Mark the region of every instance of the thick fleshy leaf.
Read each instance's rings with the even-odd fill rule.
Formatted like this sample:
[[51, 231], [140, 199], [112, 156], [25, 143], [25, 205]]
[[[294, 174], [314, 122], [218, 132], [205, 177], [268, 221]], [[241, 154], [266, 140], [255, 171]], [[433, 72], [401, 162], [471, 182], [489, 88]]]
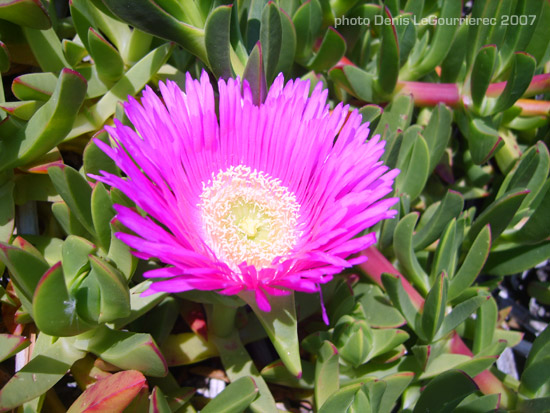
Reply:
[[322, 407], [326, 400], [335, 392], [339, 389], [339, 356], [337, 348], [330, 341], [325, 341], [322, 345], [318, 352], [315, 370], [315, 385], [314, 390], [315, 402], [318, 409]]
[[88, 232], [95, 234], [93, 223], [91, 208], [91, 201], [92, 189], [84, 177], [71, 167], [67, 166], [63, 168], [57, 167], [53, 167], [48, 170], [49, 175], [58, 192], [67, 204], [72, 212]]
[[200, 411], [204, 413], [228, 413], [245, 410], [254, 400], [258, 394], [258, 389], [252, 377], [243, 377], [229, 384], [215, 399], [213, 399]]
[[0, 109], [4, 110], [5, 112], [22, 120], [29, 120], [34, 114], [44, 103], [40, 101], [33, 100], [27, 101], [5, 102], [0, 105]]
[[155, 2], [149, 0], [141, 2], [137, 5], [134, 1], [128, 0], [103, 0], [104, 3], [112, 13], [131, 25], [145, 32], [170, 40], [178, 42], [184, 48], [196, 56], [204, 62], [208, 62], [206, 51], [204, 30], [179, 21], [157, 5]]
[[516, 212], [520, 206], [524, 198], [528, 195], [528, 191], [521, 191], [513, 193], [507, 193], [495, 201], [481, 213], [472, 225], [468, 233], [468, 238], [471, 243], [482, 229], [484, 227], [488, 224], [490, 225], [491, 233], [491, 237], [494, 241], [503, 232], [512, 220]]
[[40, 1], [34, 0], [2, 0], [0, 3], [0, 19], [7, 20], [16, 24], [40, 30], [45, 30], [51, 27], [51, 22], [46, 9]]
[[487, 273], [495, 275], [510, 275], [523, 272], [533, 267], [550, 258], [550, 241], [546, 241], [535, 245], [524, 245], [496, 251], [490, 254], [484, 269]]
[[485, 96], [488, 87], [492, 79], [495, 68], [497, 53], [496, 45], [488, 45], [480, 49], [477, 54], [474, 64], [472, 68], [470, 84], [470, 91], [472, 100], [475, 107], [479, 110]]
[[353, 287], [355, 298], [361, 305], [365, 314], [366, 320], [371, 327], [397, 327], [403, 325], [405, 321], [401, 314], [391, 303], [379, 287], [372, 284], [362, 283], [358, 283]]
[[209, 14], [205, 27], [205, 40], [206, 52], [210, 67], [216, 77], [226, 79], [230, 78], [233, 74], [230, 55], [231, 51], [230, 36], [231, 6], [219, 6]]
[[43, 72], [41, 73], [29, 73], [16, 77], [12, 83], [12, 92], [20, 101], [31, 100], [36, 100], [45, 101], [49, 100], [51, 96], [54, 92], [58, 81], [58, 77], [52, 73]]
[[89, 351], [99, 356], [103, 360], [125, 370], [137, 370], [148, 376], [157, 377], [164, 377], [168, 372], [166, 362], [162, 354], [154, 341], [149, 334], [136, 333], [124, 331], [116, 331], [103, 326], [91, 331], [76, 337], [74, 343], [75, 347], [85, 351]]
[[63, 140], [71, 128], [84, 98], [86, 90], [86, 81], [76, 72], [69, 69], [63, 69], [52, 97], [34, 115], [22, 130], [14, 137], [4, 143], [0, 156], [1, 169], [25, 164], [46, 153]]
[[296, 56], [298, 61], [305, 62], [309, 60], [312, 54], [313, 45], [320, 31], [323, 17], [322, 8], [318, 0], [312, 0], [302, 4], [293, 16], [293, 22], [296, 29], [296, 37], [297, 41], [296, 48]]
[[469, 128], [466, 136], [467, 138], [469, 147], [474, 163], [479, 165], [484, 163], [490, 159], [493, 155], [502, 145], [503, 141], [497, 130], [492, 127], [488, 122], [480, 118], [476, 118], [469, 122]]
[[315, 383], [315, 366], [310, 362], [306, 360], [302, 360], [303, 375], [299, 378], [298, 378], [289, 373], [281, 360], [276, 361], [271, 363], [262, 369], [261, 374], [264, 379], [269, 382], [294, 388], [313, 390]]
[[259, 106], [265, 99], [267, 95], [267, 86], [265, 74], [263, 66], [262, 48], [260, 43], [258, 42], [254, 47], [250, 55], [243, 74], [243, 80], [247, 81], [250, 87], [252, 94], [254, 103]]
[[40, 30], [23, 26], [23, 32], [35, 58], [37, 60], [40, 67], [44, 72], [52, 72], [56, 73], [69, 67], [69, 63], [65, 59], [61, 42], [54, 29], [50, 28], [46, 30]]
[[491, 113], [494, 114], [505, 110], [512, 106], [523, 94], [529, 85], [533, 76], [535, 70], [536, 62], [534, 58], [528, 54], [523, 52], [519, 52], [514, 55], [512, 68], [511, 72], [507, 80], [506, 87], [495, 103], [495, 105], [492, 109]]
[[115, 214], [109, 194], [102, 183], [98, 182], [93, 189], [91, 199], [91, 210], [94, 229], [97, 236], [97, 240], [99, 244], [105, 251], [109, 251], [111, 241], [112, 233], [110, 224]]
[[344, 39], [337, 31], [330, 27], [329, 27], [324, 36], [319, 49], [307, 64], [308, 69], [319, 72], [332, 68], [344, 55], [346, 50], [346, 44]]
[[255, 299], [253, 295], [247, 292], [240, 294], [241, 298], [250, 306], [266, 331], [277, 352], [290, 372], [298, 377], [301, 375], [301, 365], [300, 361], [296, 313], [294, 297], [294, 292], [287, 295], [274, 296], [270, 296], [271, 311], [267, 312], [259, 309]]
[[263, 9], [261, 18], [260, 39], [262, 47], [262, 54], [267, 83], [270, 84], [277, 74], [276, 70], [281, 52], [283, 35], [282, 30], [282, 17], [278, 7], [273, 2], [269, 2]]
[[445, 272], [436, 277], [435, 282], [432, 286], [426, 298], [421, 318], [421, 326], [427, 341], [431, 341], [439, 329], [444, 320], [447, 294], [448, 283]]
[[438, 239], [446, 225], [454, 218], [458, 217], [463, 208], [464, 200], [461, 194], [455, 191], [449, 190], [440, 202], [435, 203], [429, 208], [436, 208], [432, 214], [423, 213], [416, 231], [413, 236], [414, 248], [417, 251], [424, 249]]
[[100, 312], [98, 320], [100, 323], [113, 321], [117, 319], [129, 316], [131, 311], [130, 306], [130, 301], [129, 290], [124, 277], [118, 270], [106, 262], [95, 256], [91, 255], [89, 259], [91, 266], [89, 277], [95, 277], [99, 285], [100, 291]]
[[14, 284], [24, 296], [19, 298], [25, 298], [30, 301], [41, 277], [50, 267], [44, 259], [24, 250], [5, 243], [0, 243], [0, 258], [9, 270], [11, 276], [11, 280]]
[[111, 376], [98, 381], [93, 385], [86, 389], [71, 406], [67, 412], [70, 413], [98, 412], [102, 411], [117, 412], [122, 412], [138, 394], [142, 389], [147, 387], [147, 383], [145, 378], [140, 371], [129, 370], [116, 373]]
[[398, 79], [400, 63], [399, 46], [396, 30], [390, 11], [386, 8], [384, 9], [381, 30], [381, 38], [380, 52], [378, 58], [378, 73], [377, 84], [384, 95], [390, 95], [395, 88]]
[[429, 285], [428, 276], [419, 263], [416, 255], [413, 249], [413, 234], [416, 223], [418, 219], [418, 214], [413, 212], [402, 218], [396, 227], [394, 234], [394, 250], [400, 265], [403, 269], [405, 274], [412, 282], [417, 287], [425, 294], [429, 291]]
[[72, 336], [91, 329], [93, 325], [89, 324], [82, 320], [76, 311], [76, 302], [74, 298], [69, 295], [60, 262], [45, 273], [38, 285], [34, 294], [33, 301], [33, 318], [38, 328], [44, 333], [54, 336]]
[[382, 280], [384, 287], [395, 306], [399, 309], [409, 325], [414, 330], [416, 330], [417, 324], [417, 320], [419, 316], [418, 310], [413, 305], [408, 295], [403, 286], [399, 276], [385, 273], [382, 276]]
[[452, 130], [451, 126], [452, 120], [452, 111], [447, 106], [440, 102], [432, 112], [429, 121], [422, 134], [428, 146], [430, 155], [430, 163], [429, 172], [431, 173], [440, 162], [449, 142]]
[[[73, 363], [85, 356], [85, 352], [77, 350], [65, 338], [60, 338], [54, 341], [53, 338], [45, 334], [39, 334], [32, 360], [12, 377], [0, 391], [0, 410], [5, 411], [15, 408], [27, 401], [33, 400], [41, 395], [51, 388], [62, 378]], [[43, 349], [38, 352], [37, 347]]]
[[444, 412], [451, 411], [465, 398], [472, 393], [478, 390], [477, 386], [471, 378], [463, 372], [456, 370], [449, 370], [430, 381], [422, 393], [414, 408], [413, 413], [430, 412]]
[[91, 27], [88, 32], [88, 46], [90, 54], [94, 61], [98, 74], [99, 78], [107, 84], [110, 85], [120, 79], [124, 72], [124, 63], [118, 51], [102, 36]]
[[434, 338], [434, 341], [444, 337], [461, 324], [477, 310], [482, 305], [490, 298], [486, 296], [475, 296], [455, 306], [448, 315], [446, 315], [441, 326], [441, 327]]
[[20, 336], [13, 335], [9, 334], [0, 334], [0, 361], [3, 361], [17, 353], [30, 345], [31, 343], [27, 338]]
[[472, 284], [481, 271], [488, 257], [491, 245], [491, 237], [490, 226], [486, 225], [479, 233], [473, 243], [466, 256], [461, 266], [455, 275], [451, 280], [448, 295], [449, 299], [452, 300], [460, 294]]
[[497, 326], [498, 312], [498, 308], [495, 300], [490, 295], [485, 302], [478, 308], [476, 315], [476, 321], [475, 325], [473, 347], [472, 349], [474, 354], [477, 354], [492, 344], [494, 340], [494, 332]]
[[89, 269], [89, 265], [88, 256], [96, 251], [96, 247], [91, 242], [84, 238], [72, 235], [69, 235], [64, 242], [62, 248], [62, 259], [63, 271], [67, 287], [70, 289], [73, 283], [81, 273]]

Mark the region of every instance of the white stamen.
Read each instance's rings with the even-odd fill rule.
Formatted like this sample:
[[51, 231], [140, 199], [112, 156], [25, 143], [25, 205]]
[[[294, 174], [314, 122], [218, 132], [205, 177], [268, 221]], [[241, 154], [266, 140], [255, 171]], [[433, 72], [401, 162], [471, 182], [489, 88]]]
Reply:
[[238, 265], [245, 261], [259, 269], [268, 267], [275, 257], [288, 255], [301, 235], [297, 227], [300, 207], [294, 195], [276, 179], [243, 165], [239, 165], [213, 175], [212, 180], [203, 184], [203, 191], [200, 196], [201, 201], [198, 206], [201, 210], [205, 239], [218, 258], [236, 270]]

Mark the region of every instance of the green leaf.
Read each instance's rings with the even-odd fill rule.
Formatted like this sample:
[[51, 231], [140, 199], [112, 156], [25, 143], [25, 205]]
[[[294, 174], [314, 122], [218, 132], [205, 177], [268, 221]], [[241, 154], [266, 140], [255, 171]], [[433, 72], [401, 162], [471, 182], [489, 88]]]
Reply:
[[150, 398], [149, 411], [157, 413], [172, 413], [170, 406], [164, 394], [158, 386], [155, 386], [151, 394]]
[[521, 383], [519, 391], [524, 395], [533, 398], [550, 395], [550, 356], [538, 359], [536, 362], [531, 363], [523, 372], [521, 376]]
[[346, 49], [346, 44], [344, 38], [335, 30], [331, 27], [329, 27], [324, 36], [319, 49], [307, 64], [308, 69], [318, 72], [324, 71], [331, 68], [344, 56]]
[[90, 329], [94, 326], [87, 323], [79, 317], [76, 311], [76, 302], [74, 298], [69, 295], [60, 262], [45, 273], [38, 285], [34, 294], [33, 301], [33, 317], [37, 326], [43, 333], [55, 336], [74, 336]]
[[479, 110], [484, 99], [488, 87], [491, 82], [495, 67], [497, 55], [497, 50], [495, 45], [489, 45], [481, 48], [478, 52], [471, 72], [470, 89], [471, 97], [475, 108]]
[[9, 358], [15, 354], [29, 346], [32, 343], [27, 338], [20, 336], [13, 335], [9, 334], [0, 334], [0, 361], [3, 361]]
[[96, 246], [86, 239], [84, 238], [73, 235], [69, 235], [64, 242], [62, 248], [62, 259], [63, 271], [65, 279], [65, 283], [67, 287], [71, 288], [73, 284], [83, 272], [89, 270], [89, 263], [88, 256], [96, 251]]
[[519, 208], [528, 191], [520, 191], [513, 193], [507, 193], [489, 205], [479, 216], [472, 225], [468, 233], [468, 238], [471, 243], [475, 237], [476, 237], [483, 227], [485, 227], [488, 223], [490, 226], [492, 239], [495, 240], [506, 228], [512, 220], [516, 212]]
[[382, 273], [382, 280], [384, 287], [394, 304], [401, 312], [411, 328], [416, 331], [417, 319], [419, 316], [418, 310], [413, 305], [408, 295], [403, 286], [399, 276], [385, 273]]
[[490, 295], [485, 302], [481, 305], [477, 311], [477, 314], [474, 333], [473, 350], [474, 355], [478, 353], [492, 344], [494, 340], [494, 332], [497, 326], [498, 312], [497, 304], [493, 298]]
[[444, 337], [461, 324], [482, 305], [491, 297], [489, 296], [475, 296], [455, 306], [449, 314], [445, 316], [441, 327], [435, 336], [433, 341], [436, 341]]
[[489, 274], [498, 275], [510, 275], [523, 272], [534, 267], [544, 261], [550, 258], [550, 241], [546, 241], [535, 245], [525, 245], [497, 251], [491, 253], [483, 270]]
[[504, 111], [513, 105], [523, 94], [527, 89], [532, 79], [535, 70], [536, 62], [534, 58], [525, 52], [517, 52], [514, 56], [512, 68], [511, 72], [507, 80], [506, 87], [502, 93], [497, 99], [491, 113], [493, 114]]
[[423, 214], [418, 226], [420, 228], [414, 233], [413, 237], [414, 249], [417, 251], [424, 249], [438, 239], [444, 229], [448, 224], [450, 220], [458, 217], [463, 208], [464, 200], [461, 194], [450, 189], [445, 195], [441, 201], [437, 203], [437, 208], [433, 214], [427, 220], [427, 222], [424, 221], [426, 213]]
[[59, 78], [52, 73], [44, 73], [30, 73], [19, 76], [14, 79], [12, 83], [12, 92], [16, 98], [23, 101], [28, 100], [34, 100], [47, 101], [55, 91]]
[[151, 281], [143, 281], [143, 282], [134, 286], [130, 290], [130, 315], [124, 318], [120, 318], [114, 321], [113, 324], [114, 328], [119, 329], [132, 321], [133, 321], [140, 317], [149, 311], [163, 300], [164, 300], [167, 295], [166, 293], [159, 293], [143, 296], [141, 293], [147, 290], [151, 283]]
[[178, 42], [182, 47], [199, 58], [204, 62], [208, 62], [205, 44], [205, 35], [204, 30], [179, 21], [162, 9], [154, 2], [149, 0], [143, 1], [138, 4], [131, 0], [103, 0], [104, 3], [113, 14], [129, 24], [147, 33], [166, 39]]
[[397, 327], [403, 325], [405, 321], [401, 314], [391, 303], [379, 287], [373, 284], [369, 284], [360, 282], [353, 287], [355, 300], [361, 304], [368, 324], [373, 327]]
[[366, 362], [373, 345], [373, 333], [367, 324], [363, 321], [354, 319], [348, 316], [343, 316], [338, 322], [334, 330], [333, 337], [333, 341], [341, 358], [353, 366], [357, 367]]
[[422, 293], [427, 294], [429, 287], [428, 276], [419, 263], [416, 255], [413, 249], [413, 233], [418, 217], [418, 213], [412, 212], [400, 220], [395, 229], [393, 243], [393, 248], [400, 265], [403, 269], [405, 274], [414, 285], [419, 288]]
[[98, 322], [110, 322], [120, 318], [128, 317], [130, 314], [130, 301], [129, 290], [126, 284], [126, 280], [120, 272], [106, 262], [92, 255], [89, 258], [91, 269], [89, 276], [95, 276], [100, 288], [100, 312]]
[[55, 166], [48, 169], [48, 173], [55, 187], [72, 212], [87, 231], [91, 234], [95, 234], [93, 223], [91, 207], [91, 200], [92, 190], [85, 178], [74, 169], [68, 166], [60, 167]]
[[314, 384], [315, 367], [312, 363], [306, 360], [301, 361], [303, 372], [302, 376], [298, 378], [291, 374], [280, 359], [276, 361], [271, 363], [262, 369], [261, 374], [264, 379], [269, 382], [294, 388], [301, 389], [313, 390], [315, 383]]
[[276, 71], [281, 53], [283, 33], [282, 28], [282, 17], [278, 7], [275, 3], [269, 2], [263, 9], [261, 18], [260, 37], [260, 42], [262, 46], [262, 51], [263, 63], [265, 70], [267, 84], [271, 84], [273, 80], [278, 73]]
[[41, 2], [30, 0], [2, 0], [0, 3], [0, 18], [25, 27], [28, 27], [39, 30], [45, 30], [51, 28], [51, 22], [46, 10]]
[[254, 400], [258, 394], [258, 389], [252, 377], [248, 376], [249, 377], [243, 377], [233, 382], [228, 386], [202, 409], [201, 412], [206, 413], [228, 413], [240, 411], [244, 411]]
[[103, 82], [109, 85], [113, 84], [121, 78], [124, 72], [124, 63], [118, 51], [102, 36], [91, 27], [88, 32], [88, 49], [90, 54], [94, 61], [97, 70], [98, 76]]
[[456, 219], [453, 218], [449, 223], [447, 227], [441, 236], [434, 255], [430, 275], [430, 279], [432, 280], [439, 274], [444, 272], [448, 275], [453, 276], [456, 264], [457, 244], [456, 246], [457, 230]]
[[317, 360], [315, 368], [315, 385], [314, 389], [315, 403], [317, 408], [321, 408], [325, 402], [332, 394], [338, 390], [339, 386], [339, 357], [337, 348], [329, 341], [325, 341], [319, 350], [317, 356]]
[[488, 161], [503, 144], [503, 140], [499, 135], [498, 131], [491, 126], [487, 121], [479, 118], [477, 118], [470, 121], [468, 130], [466, 135], [473, 162], [479, 165]]
[[101, 411], [122, 412], [138, 394], [142, 389], [147, 387], [147, 383], [145, 377], [140, 372], [131, 370], [116, 373], [110, 376], [98, 381], [86, 389], [75, 401], [68, 410], [67, 413], [89, 412], [94, 410]]
[[318, 0], [312, 0], [302, 4], [293, 16], [293, 22], [296, 29], [296, 53], [297, 61], [301, 62], [305, 62], [309, 60], [312, 54], [313, 45], [320, 31], [323, 17], [322, 8]]
[[381, 42], [378, 60], [378, 72], [377, 85], [385, 95], [390, 95], [394, 90], [398, 79], [400, 63], [399, 46], [396, 30], [390, 13], [386, 6], [383, 12], [383, 22], [381, 30]]
[[118, 176], [120, 173], [118, 168], [112, 159], [107, 155], [95, 144], [94, 140], [96, 139], [108, 144], [109, 144], [109, 137], [108, 133], [104, 131], [100, 131], [89, 141], [84, 150], [83, 157], [83, 167], [87, 177], [90, 174], [99, 175], [102, 170]]
[[436, 279], [426, 298], [421, 318], [421, 326], [427, 341], [431, 341], [439, 329], [445, 318], [445, 310], [447, 294], [447, 287], [448, 283], [447, 278], [443, 271]]
[[60, 76], [53, 94], [46, 104], [41, 107], [15, 137], [3, 143], [0, 147], [0, 169], [21, 165], [29, 162], [46, 153], [63, 140], [70, 130], [84, 98], [86, 90], [86, 82], [79, 73], [68, 69], [63, 69]]
[[452, 43], [458, 28], [458, 20], [460, 19], [462, 11], [462, 3], [452, 1], [443, 3], [439, 17], [449, 23], [443, 24], [438, 24], [429, 48], [427, 52], [422, 58], [419, 63], [414, 65], [409, 69], [405, 65], [403, 80], [416, 79], [430, 72], [443, 61], [449, 51], [449, 47]]
[[105, 251], [109, 251], [112, 235], [110, 223], [115, 214], [109, 194], [102, 183], [98, 182], [93, 189], [91, 199], [91, 211], [94, 229], [97, 236], [98, 243]]
[[[360, 99], [365, 102], [370, 102], [375, 101], [374, 79], [374, 75], [354, 66], [346, 65], [343, 69], [344, 77], [346, 82], [349, 82], [349, 87], [352, 89], [348, 91]], [[334, 69], [330, 72], [332, 77], [340, 73], [340, 69]], [[384, 119], [383, 114], [381, 119]]]
[[297, 323], [294, 294], [275, 296], [270, 296], [271, 311], [267, 312], [260, 310], [253, 295], [246, 293], [241, 293], [239, 296], [250, 306], [262, 324], [277, 352], [290, 372], [297, 377], [301, 375], [301, 367], [299, 351], [299, 346], [297, 330]]
[[454, 413], [483, 413], [495, 411], [497, 410], [500, 404], [500, 394], [490, 394], [479, 397], [473, 400], [465, 399], [454, 411]]
[[14, 116], [22, 120], [28, 121], [43, 104], [44, 103], [40, 101], [32, 100], [30, 101], [25, 101], [7, 102], [0, 104], [0, 108], [10, 115]]
[[470, 248], [460, 268], [451, 280], [448, 295], [449, 300], [452, 300], [462, 293], [466, 288], [470, 287], [481, 271], [488, 257], [491, 245], [491, 237], [490, 226], [486, 225], [479, 233]]
[[73, 67], [77, 66], [82, 63], [82, 61], [89, 53], [85, 47], [80, 44], [73, 41], [67, 39], [63, 39], [62, 44], [64, 56], [68, 63]]
[[219, 6], [210, 13], [206, 22], [205, 29], [205, 42], [206, 52], [210, 67], [215, 76], [223, 79], [227, 79], [233, 76], [233, 72], [231, 64], [230, 53], [231, 49], [230, 36], [231, 6]]
[[50, 28], [46, 30], [40, 30], [23, 26], [23, 32], [32, 51], [32, 52], [40, 67], [45, 72], [52, 72], [56, 73], [69, 67], [69, 63], [65, 59], [61, 42], [54, 29]]
[[163, 377], [168, 373], [166, 361], [156, 344], [149, 334], [146, 334], [112, 330], [104, 326], [83, 334], [74, 338], [74, 346], [82, 350], [91, 352], [95, 354], [105, 361], [125, 370], [137, 370], [148, 376], [157, 377]]
[[250, 87], [252, 94], [254, 104], [258, 106], [263, 103], [267, 95], [267, 86], [263, 63], [261, 44], [258, 42], [254, 47], [249, 57], [249, 59], [244, 70], [243, 79], [247, 81]]
[[17, 289], [20, 290], [24, 297], [19, 297], [20, 299], [25, 298], [30, 302], [35, 290], [42, 276], [50, 267], [43, 258], [24, 250], [2, 242], [0, 245], [0, 258], [10, 271], [11, 279]]
[[439, 103], [432, 112], [429, 121], [422, 134], [428, 146], [430, 155], [430, 160], [429, 173], [433, 172], [435, 168], [440, 162], [449, 142], [451, 134], [452, 112], [445, 104]]
[[30, 362], [28, 363], [9, 380], [0, 392], [0, 410], [6, 411], [17, 407], [26, 402], [34, 399], [40, 396], [52, 387], [63, 377], [74, 362], [84, 357], [85, 353], [74, 348], [66, 339], [60, 338], [53, 342], [52, 338], [43, 333], [40, 334], [37, 342], [49, 341], [49, 344], [41, 351], [37, 351], [36, 347]]
[[[370, 404], [367, 399], [361, 388], [362, 384], [360, 383], [344, 387], [332, 394], [318, 411], [320, 413], [345, 412], [370, 412]], [[353, 407], [359, 397], [364, 402], [366, 398], [366, 407], [364, 404], [361, 410], [358, 410]]]
[[472, 393], [478, 390], [477, 386], [471, 378], [463, 372], [456, 370], [450, 370], [443, 373], [430, 381], [420, 396], [412, 413], [420, 413], [428, 412], [432, 413], [452, 411], [455, 407], [459, 405], [462, 400]]

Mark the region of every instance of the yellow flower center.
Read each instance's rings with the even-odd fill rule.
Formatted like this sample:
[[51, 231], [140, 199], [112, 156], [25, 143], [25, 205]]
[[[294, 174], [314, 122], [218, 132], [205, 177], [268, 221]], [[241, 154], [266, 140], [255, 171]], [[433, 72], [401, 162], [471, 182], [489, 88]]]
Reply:
[[212, 181], [203, 184], [203, 190], [200, 196], [201, 201], [198, 205], [202, 216], [205, 241], [220, 260], [224, 261], [235, 271], [243, 261], [259, 269], [268, 267], [276, 256], [284, 257], [292, 250], [302, 233], [297, 228], [300, 207], [294, 195], [276, 179], [243, 165], [239, 165], [213, 175]]

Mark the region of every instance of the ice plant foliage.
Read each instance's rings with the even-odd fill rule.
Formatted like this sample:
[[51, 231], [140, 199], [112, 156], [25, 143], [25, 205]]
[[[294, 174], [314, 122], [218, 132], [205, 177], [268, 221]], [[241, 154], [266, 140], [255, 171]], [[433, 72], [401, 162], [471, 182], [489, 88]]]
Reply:
[[124, 192], [146, 215], [127, 207], [115, 205], [118, 219], [136, 234], [118, 233], [118, 237], [134, 249], [137, 256], [146, 259], [157, 257], [169, 266], [150, 271], [145, 275], [155, 280], [149, 291], [181, 292], [194, 289], [217, 290], [223, 294], [232, 295], [244, 291], [254, 291], [259, 308], [270, 311], [268, 296], [286, 294], [290, 291], [319, 292], [320, 284], [330, 281], [334, 275], [359, 262], [362, 258], [345, 259], [375, 242], [375, 234], [364, 232], [381, 220], [395, 215], [391, 208], [396, 198], [384, 198], [391, 192], [396, 170], [389, 171], [380, 160], [385, 145], [376, 136], [368, 140], [369, 128], [358, 113], [341, 104], [331, 110], [327, 104], [327, 93], [319, 83], [310, 95], [310, 82], [298, 80], [285, 82], [281, 75], [275, 80], [263, 104], [255, 106], [249, 86], [236, 79], [218, 81], [219, 105], [207, 74], [203, 73], [199, 81], [186, 77], [185, 93], [175, 82], [160, 83], [161, 99], [148, 87], [139, 102], [132, 98], [125, 104], [125, 110], [135, 130], [115, 120], [115, 127], [105, 127], [115, 142], [114, 149], [100, 141], [95, 141], [116, 163], [126, 176], [122, 178], [106, 172], [96, 178]]

